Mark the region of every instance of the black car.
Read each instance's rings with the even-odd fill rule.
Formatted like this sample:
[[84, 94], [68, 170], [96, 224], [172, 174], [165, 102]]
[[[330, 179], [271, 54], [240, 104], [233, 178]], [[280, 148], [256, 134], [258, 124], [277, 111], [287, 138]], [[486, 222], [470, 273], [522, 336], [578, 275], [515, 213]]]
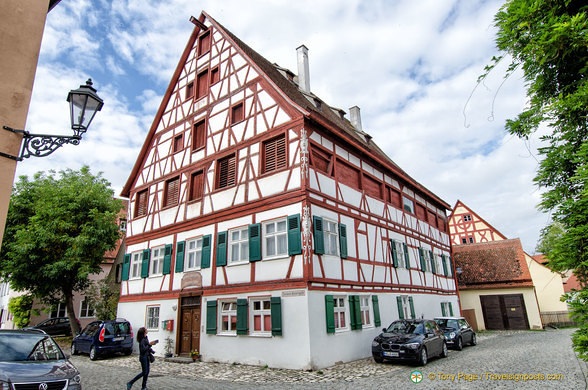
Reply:
[[448, 356], [447, 346], [443, 332], [434, 321], [423, 319], [414, 319], [412, 320], [398, 320], [393, 322], [388, 328], [384, 328], [382, 333], [373, 340], [372, 345], [372, 355], [375, 361], [380, 363], [386, 360], [409, 361], [425, 366], [429, 358], [437, 356], [446, 357]]
[[72, 340], [71, 349], [72, 356], [81, 353], [88, 353], [91, 360], [96, 360], [99, 356], [113, 354], [119, 352], [129, 355], [132, 353], [133, 345], [133, 334], [131, 325], [126, 319], [117, 319], [106, 321], [95, 321], [89, 324]]
[[476, 336], [475, 332], [467, 322], [464, 317], [439, 317], [434, 319], [444, 332], [448, 347], [453, 348], [458, 350], [462, 350], [464, 345], [469, 344], [473, 346], [477, 344]]
[[26, 329], [39, 329], [43, 330], [47, 334], [54, 336], [63, 335], [68, 336], [72, 334], [71, 329], [70, 322], [68, 317], [58, 317], [45, 320], [34, 326], [29, 327]]
[[81, 378], [78, 370], [67, 358], [52, 337], [39, 330], [33, 329], [29, 330], [0, 330], [0, 389], [48, 389], [81, 390]]

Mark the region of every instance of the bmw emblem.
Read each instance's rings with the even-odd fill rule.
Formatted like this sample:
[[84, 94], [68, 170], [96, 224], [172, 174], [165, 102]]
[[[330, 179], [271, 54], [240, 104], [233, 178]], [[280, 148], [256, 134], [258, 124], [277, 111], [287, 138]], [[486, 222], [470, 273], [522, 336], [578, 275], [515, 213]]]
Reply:
[[47, 383], [41, 383], [39, 386], [39, 390], [47, 390], [48, 388], [48, 387]]

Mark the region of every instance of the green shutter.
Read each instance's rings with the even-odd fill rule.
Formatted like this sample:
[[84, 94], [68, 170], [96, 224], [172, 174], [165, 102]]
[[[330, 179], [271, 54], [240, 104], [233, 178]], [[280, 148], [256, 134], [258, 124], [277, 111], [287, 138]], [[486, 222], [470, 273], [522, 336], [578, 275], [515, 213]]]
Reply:
[[448, 276], [448, 271], [446, 261], [446, 256], [444, 255], [441, 256], [442, 260], [443, 272], [444, 276]]
[[344, 224], [339, 224], [339, 235], [340, 253], [340, 257], [343, 258], [347, 258], [348, 256], [347, 238], [347, 234], [346, 225]]
[[434, 259], [434, 256], [433, 251], [429, 251], [430, 259], [431, 269], [432, 273], [436, 274], [436, 263]]
[[277, 336], [277, 335], [282, 336], [282, 322], [281, 301], [281, 297], [271, 297], [271, 329], [272, 335]]
[[449, 306], [450, 316], [452, 316], [453, 318], [454, 313], [453, 315], [452, 303], [450, 302], [449, 301]]
[[175, 271], [176, 273], [181, 272], [183, 272], [184, 266], [184, 257], [185, 245], [185, 241], [182, 241], [177, 243], [176, 250]]
[[261, 260], [262, 256], [261, 251], [261, 226], [258, 222], [257, 224], [253, 224], [249, 225], [249, 261], [252, 262]]
[[399, 296], [396, 297], [397, 301], [397, 305], [399, 317], [399, 319], [404, 319], [404, 311], [403, 309], [402, 298]]
[[313, 216], [313, 224], [314, 246], [314, 254], [324, 254], [324, 242], [323, 229], [322, 218], [320, 217]]
[[334, 307], [334, 300], [332, 295], [325, 295], [325, 305], [326, 319], [326, 323], [327, 333], [335, 333]]
[[166, 275], [171, 273], [171, 264], [173, 245], [168, 243], [165, 247], [164, 258], [163, 265], [162, 274]]
[[211, 235], [210, 235], [203, 236], [202, 240], [201, 264], [202, 269], [211, 267], [210, 266], [211, 248], [211, 243], [212, 237]]
[[410, 309], [411, 313], [411, 317], [412, 319], [416, 318], [415, 315], [414, 305], [413, 301], [413, 297], [411, 296], [408, 297], [409, 301]]
[[206, 316], [207, 314], [206, 323], [206, 334], [216, 334], [217, 326], [217, 300], [209, 301], [211, 300], [207, 301], [207, 305]]
[[393, 265], [396, 269], [398, 266], [398, 255], [396, 245], [396, 241], [392, 239], [390, 242], [392, 250], [392, 255]]
[[447, 316], [445, 306], [442, 301], [441, 304], [442, 316], [445, 317]]
[[151, 251], [148, 249], [144, 249], [143, 252], [142, 262], [141, 269], [141, 278], [145, 278], [149, 276], [150, 256]]
[[409, 256], [408, 247], [406, 243], [403, 243], [403, 249], [405, 257], [405, 265], [407, 269], [410, 269], [410, 260]]
[[377, 326], [381, 326], [380, 312], [379, 307], [378, 296], [376, 295], [372, 295], [372, 302], [374, 317], [374, 325]]
[[125, 254], [124, 257], [123, 262], [121, 279], [123, 280], [127, 280], [129, 279], [130, 265], [131, 258], [131, 254]]
[[247, 299], [237, 299], [237, 335], [247, 335], [248, 331], [247, 322], [248, 324], [248, 315], [247, 311], [248, 307], [248, 303]]
[[424, 273], [426, 270], [426, 264], [424, 254], [424, 249], [420, 247], [419, 248], [419, 254], [421, 269]]
[[350, 324], [352, 330], [362, 329], [361, 311], [360, 302], [359, 296], [355, 295], [349, 295], [350, 318]]
[[296, 214], [288, 217], [287, 221], [288, 231], [288, 255], [294, 255], [301, 254], [302, 252], [301, 238], [300, 219], [300, 214]]
[[449, 257], [449, 272], [451, 276], [454, 276], [454, 270], [455, 270], [452, 257], [450, 255]]
[[227, 238], [228, 234], [225, 230], [225, 232], [221, 232], [217, 233], [217, 237], [216, 258], [216, 266], [226, 266], [227, 262]]

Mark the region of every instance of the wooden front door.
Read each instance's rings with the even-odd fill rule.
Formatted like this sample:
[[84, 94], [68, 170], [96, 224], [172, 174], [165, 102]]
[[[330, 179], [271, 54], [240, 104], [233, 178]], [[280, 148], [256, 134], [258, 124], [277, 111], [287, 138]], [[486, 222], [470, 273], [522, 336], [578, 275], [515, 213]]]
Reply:
[[512, 294], [508, 295], [490, 295], [480, 296], [481, 303], [486, 330], [524, 329], [529, 329], [528, 320], [522, 294]]
[[201, 312], [201, 295], [196, 296], [181, 297], [181, 309], [180, 348], [179, 355], [188, 355], [192, 349], [200, 351], [200, 334]]

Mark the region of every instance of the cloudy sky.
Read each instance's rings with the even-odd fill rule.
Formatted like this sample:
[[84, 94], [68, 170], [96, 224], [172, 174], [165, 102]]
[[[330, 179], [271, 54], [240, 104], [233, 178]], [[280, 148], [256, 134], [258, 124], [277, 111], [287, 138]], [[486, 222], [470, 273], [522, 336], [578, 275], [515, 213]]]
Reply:
[[330, 105], [346, 109], [355, 105], [361, 108], [363, 127], [386, 153], [409, 174], [453, 206], [459, 198], [509, 238], [520, 237], [526, 251], [533, 254], [540, 229], [548, 223], [550, 217], [535, 209], [541, 194], [532, 181], [537, 168], [537, 138], [524, 142], [505, 133], [504, 122], [519, 112], [526, 102], [523, 79], [517, 74], [503, 82], [504, 68], [495, 70], [485, 83], [477, 86], [476, 80], [495, 53], [493, 17], [504, 1], [414, 0], [300, 0], [294, 2], [271, 0], [172, 0], [166, 1], [128, 0], [64, 0], [48, 14], [26, 129], [36, 133], [65, 133], [69, 127], [67, 92], [91, 78], [105, 104], [79, 146], [66, 145], [51, 156], [40, 159], [31, 158], [18, 164], [17, 175], [31, 175], [40, 170], [74, 168], [88, 164], [94, 173], [102, 171], [118, 195], [126, 181], [182, 52], [194, 26], [188, 19], [204, 10], [267, 59], [296, 72], [296, 47], [304, 43], [309, 49], [311, 90]]

